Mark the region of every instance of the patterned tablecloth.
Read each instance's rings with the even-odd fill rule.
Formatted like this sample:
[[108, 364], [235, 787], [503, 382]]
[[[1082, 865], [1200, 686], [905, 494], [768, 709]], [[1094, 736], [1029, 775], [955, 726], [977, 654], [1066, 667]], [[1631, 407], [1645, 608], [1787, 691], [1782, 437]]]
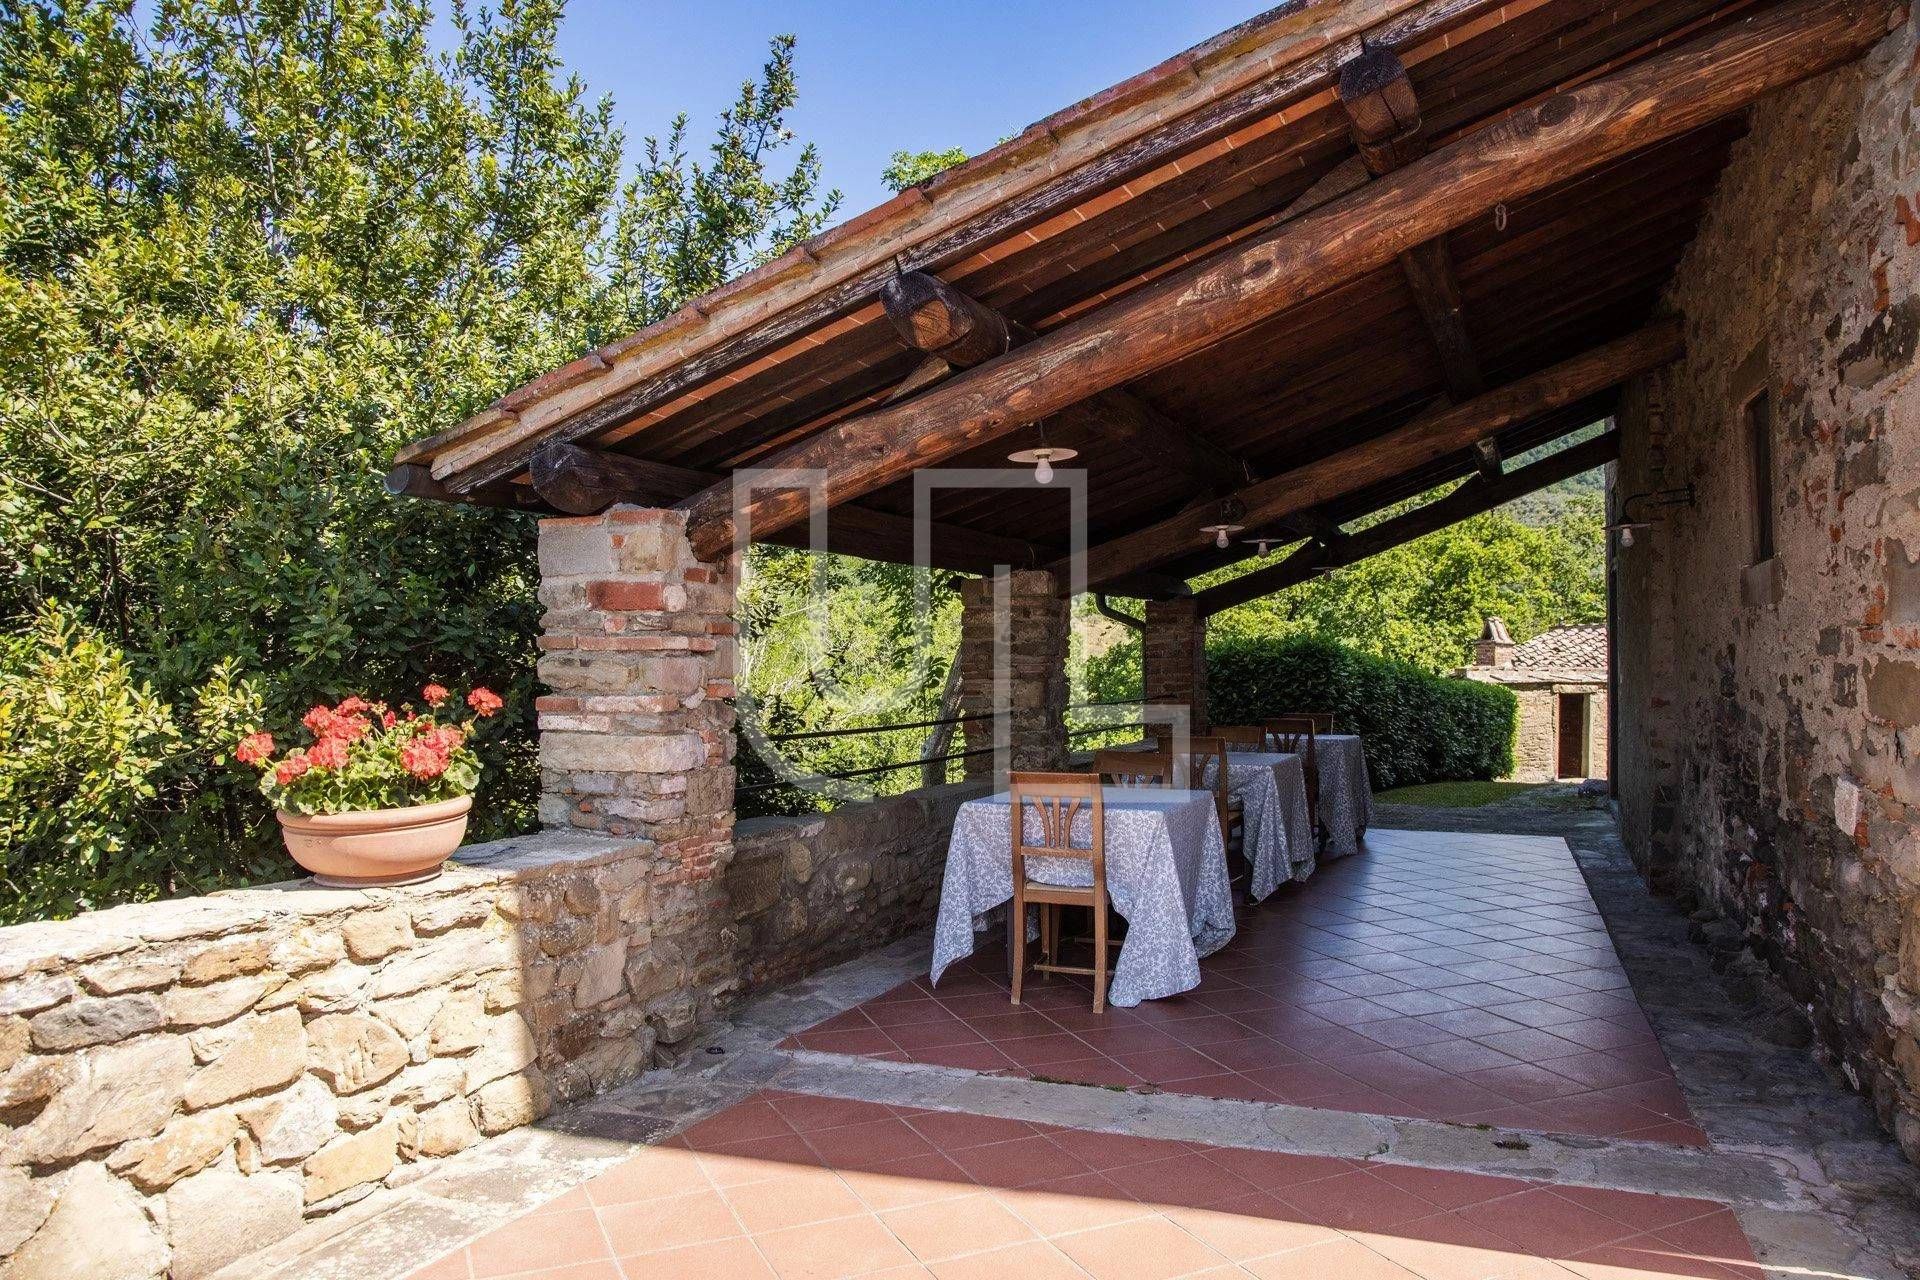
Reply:
[[[1242, 803], [1244, 850], [1251, 864], [1250, 895], [1260, 901], [1288, 880], [1306, 880], [1315, 870], [1316, 841], [1308, 808], [1303, 755], [1265, 752], [1233, 752], [1228, 755], [1229, 788]], [[1216, 762], [1208, 759], [1203, 782], [1213, 786]]]
[[1315, 737], [1319, 776], [1318, 820], [1327, 833], [1326, 857], [1336, 858], [1357, 852], [1360, 840], [1370, 824], [1372, 813], [1370, 779], [1360, 735], [1324, 734]]
[[[1120, 1008], [1190, 990], [1200, 983], [1199, 959], [1227, 944], [1236, 928], [1224, 848], [1212, 792], [1107, 786], [1104, 790], [1107, 876], [1110, 900], [1129, 927], [1110, 980], [1109, 1001]], [[935, 932], [932, 978], [936, 984], [948, 965], [972, 953], [981, 916], [1012, 897], [1009, 799], [1005, 792], [965, 803], [955, 816]], [[1029, 859], [1029, 873], [1037, 879], [1067, 885], [1091, 884], [1089, 864], [1072, 860]], [[1090, 839], [1089, 814], [1077, 814], [1072, 835], [1077, 844]], [[1028, 839], [1039, 839], [1038, 815], [1030, 808], [1025, 818]]]

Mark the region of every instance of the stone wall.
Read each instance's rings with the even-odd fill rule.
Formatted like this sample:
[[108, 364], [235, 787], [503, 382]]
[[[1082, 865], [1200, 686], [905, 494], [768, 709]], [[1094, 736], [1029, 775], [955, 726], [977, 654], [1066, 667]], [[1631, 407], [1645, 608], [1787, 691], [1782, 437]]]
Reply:
[[[958, 586], [962, 606], [961, 633], [956, 661], [960, 669], [959, 707], [962, 715], [988, 717], [962, 724], [966, 751], [996, 751], [997, 717], [1003, 713], [1011, 769], [1048, 771], [1062, 768], [1067, 755], [1065, 720], [1068, 691], [1066, 664], [1071, 624], [1069, 602], [1056, 577], [1046, 570], [1027, 570], [964, 580]], [[997, 767], [994, 754], [971, 756], [962, 762], [967, 778], [986, 777]]]
[[[1633, 387], [1624, 406], [1620, 492], [1694, 484], [1699, 501], [1618, 549], [1619, 790], [1625, 835], [1654, 886], [1696, 898], [1769, 965], [1813, 1016], [1822, 1050], [1873, 1103], [1911, 1156], [1920, 1157], [1920, 828], [1920, 771], [1920, 381], [1914, 354], [1920, 331], [1920, 76], [1911, 18], [1860, 63], [1759, 104], [1667, 299], [1687, 319], [1687, 360]], [[1754, 565], [1753, 476], [1744, 408], [1761, 391], [1772, 396], [1775, 556]]]
[[933, 921], [954, 814], [963, 802], [989, 792], [985, 779], [924, 789], [805, 817], [767, 817], [744, 820], [735, 829], [735, 856], [726, 881], [745, 947], [744, 974], [755, 987], [779, 983], [874, 948]]
[[436, 1159], [541, 1116], [553, 1105], [635, 1075], [693, 1027], [692, 1005], [648, 945], [650, 928], [672, 929], [680, 898], [649, 843], [551, 833], [468, 848], [440, 879], [416, 886], [354, 891], [312, 889], [303, 882], [102, 911], [73, 920], [0, 929], [0, 1274], [11, 1280], [84, 1277], [199, 1276]]
[[1191, 597], [1164, 601], [1145, 602], [1142, 653], [1143, 701], [1150, 706], [1183, 706], [1191, 709], [1191, 728], [1208, 727], [1207, 670], [1205, 651], [1206, 620]]

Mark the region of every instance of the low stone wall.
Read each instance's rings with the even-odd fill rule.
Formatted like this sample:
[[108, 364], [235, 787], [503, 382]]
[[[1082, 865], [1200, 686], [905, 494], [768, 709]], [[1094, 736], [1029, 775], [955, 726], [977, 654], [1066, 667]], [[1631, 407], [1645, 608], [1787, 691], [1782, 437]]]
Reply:
[[734, 856], [726, 881], [746, 952], [743, 968], [748, 981], [756, 986], [784, 981], [878, 946], [933, 920], [953, 817], [961, 804], [991, 790], [983, 780], [925, 789], [807, 817], [766, 817], [740, 821], [734, 830]]
[[0, 929], [0, 1276], [13, 1280], [78, 1277], [200, 1276], [406, 1174], [409, 1164], [452, 1154], [488, 1135], [531, 1122], [559, 1101], [629, 1078], [651, 1063], [656, 1046], [693, 1030], [693, 1003], [650, 939], [680, 908], [654, 879], [653, 846], [580, 834], [548, 833], [466, 849], [441, 878], [418, 886], [362, 891], [317, 890], [302, 882], [97, 912], [71, 921]]
[[97, 912], [74, 920], [0, 929], [0, 1280], [199, 1277], [480, 1139], [536, 1120], [556, 1104], [617, 1084], [665, 1057], [748, 986], [782, 982], [931, 922], [954, 810], [986, 787], [965, 782], [805, 817], [742, 822], [722, 875], [693, 882], [651, 843], [561, 830], [464, 849], [442, 877], [423, 885], [360, 891], [316, 890], [305, 881]]

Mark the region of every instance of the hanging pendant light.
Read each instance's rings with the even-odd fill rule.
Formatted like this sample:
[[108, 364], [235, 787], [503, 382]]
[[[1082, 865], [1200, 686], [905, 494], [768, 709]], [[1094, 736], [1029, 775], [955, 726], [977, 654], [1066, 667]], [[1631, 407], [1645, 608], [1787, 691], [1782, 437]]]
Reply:
[[1214, 535], [1213, 542], [1215, 547], [1224, 550], [1230, 546], [1232, 535], [1243, 531], [1245, 526], [1229, 523], [1220, 523], [1201, 526], [1201, 532]]
[[1007, 456], [1008, 460], [1015, 463], [1035, 466], [1035, 482], [1042, 485], [1050, 483], [1054, 474], [1054, 463], [1067, 461], [1078, 456], [1078, 451], [1070, 448], [1048, 446], [1045, 439], [1044, 424], [1040, 426], [1040, 444], [1035, 448], [1017, 451]]
[[1248, 545], [1257, 546], [1257, 554], [1261, 559], [1269, 556], [1274, 539], [1267, 537], [1258, 537], [1242, 540]]

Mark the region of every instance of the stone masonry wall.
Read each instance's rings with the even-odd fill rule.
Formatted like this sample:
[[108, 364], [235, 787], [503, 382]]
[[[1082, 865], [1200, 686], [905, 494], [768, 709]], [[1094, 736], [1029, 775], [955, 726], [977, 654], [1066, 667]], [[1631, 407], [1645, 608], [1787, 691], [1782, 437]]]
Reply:
[[0, 929], [0, 1274], [11, 1280], [202, 1275], [439, 1158], [543, 1115], [553, 1105], [633, 1076], [693, 1025], [688, 1003], [647, 1003], [662, 980], [645, 943], [651, 926], [671, 931], [677, 893], [650, 844], [562, 832], [467, 848], [441, 878], [421, 885], [358, 891], [322, 890], [296, 883], [102, 911], [73, 920]]
[[[961, 635], [956, 661], [960, 664], [960, 709], [963, 715], [993, 717], [1000, 708], [1001, 654], [1005, 654], [1005, 705], [1010, 715], [1011, 769], [1045, 771], [1063, 769], [1067, 755], [1065, 719], [1068, 690], [1066, 664], [1071, 624], [1069, 602], [1053, 574], [1042, 569], [962, 580], [959, 589], [962, 606]], [[967, 751], [990, 750], [995, 746], [995, 721], [986, 719], [963, 724]], [[996, 767], [993, 755], [978, 755], [963, 761], [967, 778], [984, 777]], [[996, 598], [1005, 599], [1005, 616], [1001, 617]]]
[[[1860, 63], [1759, 104], [1670, 291], [1669, 304], [1687, 317], [1687, 360], [1631, 389], [1623, 409], [1622, 493], [1694, 483], [1699, 500], [1615, 552], [1619, 587], [1620, 793], [1625, 836], [1653, 885], [1698, 898], [1775, 971], [1812, 1017], [1822, 1051], [1874, 1104], [1912, 1158], [1920, 1158], [1920, 774], [1920, 404], [1920, 122], [1920, 61], [1911, 17]], [[1775, 556], [1753, 565], [1752, 469], [1743, 407], [1762, 390], [1772, 395]]]
[[736, 919], [743, 933], [745, 978], [756, 987], [780, 983], [882, 945], [933, 921], [952, 824], [959, 805], [990, 790], [985, 779], [923, 789], [804, 817], [767, 817], [744, 820], [735, 830], [735, 857], [728, 871], [728, 886]]
[[1186, 706], [1191, 709], [1191, 729], [1208, 727], [1207, 670], [1205, 651], [1206, 622], [1191, 597], [1171, 600], [1145, 602], [1142, 664], [1143, 700], [1150, 705]]

